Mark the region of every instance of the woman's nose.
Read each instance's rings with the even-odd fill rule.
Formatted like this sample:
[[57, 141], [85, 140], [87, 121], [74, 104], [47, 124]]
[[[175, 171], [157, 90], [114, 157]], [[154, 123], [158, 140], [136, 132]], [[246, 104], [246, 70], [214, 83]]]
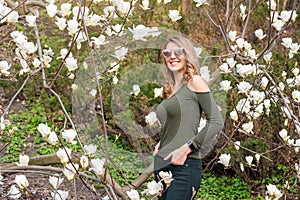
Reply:
[[171, 51], [171, 58], [176, 58], [174, 51]]

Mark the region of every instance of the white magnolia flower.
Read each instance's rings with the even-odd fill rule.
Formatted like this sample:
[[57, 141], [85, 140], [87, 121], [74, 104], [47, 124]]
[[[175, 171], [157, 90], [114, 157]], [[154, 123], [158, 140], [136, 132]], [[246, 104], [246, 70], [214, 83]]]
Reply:
[[265, 99], [263, 103], [265, 108], [268, 109], [271, 107], [271, 103], [270, 99]]
[[240, 16], [242, 19], [243, 22], [246, 18], [247, 14], [246, 13], [246, 9], [247, 7], [242, 4], [240, 4], [240, 12], [241, 10]]
[[157, 116], [155, 112], [150, 112], [145, 118], [146, 123], [150, 125], [150, 126], [154, 126], [154, 125], [158, 120]]
[[[79, 166], [78, 164], [74, 164], [73, 165], [70, 163], [68, 163], [64, 168], [63, 173], [67, 178], [69, 181], [73, 180], [74, 177], [77, 172], [76, 171], [78, 170]], [[74, 165], [74, 167], [72, 166]]]
[[130, 28], [128, 28], [131, 33], [133, 34], [133, 38], [136, 40], [148, 41], [143, 37], [147, 37], [149, 33], [150, 29], [141, 24], [137, 25], [135, 28], [134, 25], [132, 29]]
[[283, 194], [281, 192], [275, 185], [271, 184], [270, 184], [266, 186], [268, 191], [267, 192], [268, 196], [269, 195], [276, 200], [280, 199], [280, 196], [281, 198]]
[[238, 105], [237, 103], [236, 109], [238, 112], [245, 113], [249, 113], [251, 108], [250, 102], [249, 99], [244, 98], [240, 100], [239, 99]]
[[267, 4], [269, 8], [270, 9], [274, 11], [276, 10], [276, 5], [277, 5], [275, 0], [269, 0], [271, 1], [268, 0], [267, 3]]
[[157, 182], [154, 180], [152, 181], [147, 183], [147, 189], [146, 191], [148, 195], [154, 195], [158, 194], [162, 191], [163, 187], [163, 186], [161, 182]]
[[194, 0], [195, 4], [196, 2], [196, 7], [200, 7], [204, 5], [208, 5], [210, 4], [206, 1], [208, 0]]
[[160, 170], [159, 175], [166, 184], [172, 183], [170, 182], [175, 179], [172, 178], [172, 174], [171, 171], [167, 172], [161, 171]]
[[11, 64], [10, 64], [6, 61], [0, 61], [0, 76], [2, 74], [6, 76], [7, 76], [11, 73], [7, 70], [9, 70], [11, 66]]
[[69, 194], [68, 191], [56, 190], [58, 191], [52, 192], [51, 193], [52, 199], [55, 200], [67, 200]]
[[256, 60], [257, 58], [256, 50], [255, 49], [251, 49], [249, 50], [248, 50], [247, 54], [250, 58], [252, 60]]
[[54, 190], [57, 190], [62, 183], [64, 179], [64, 178], [59, 177], [55, 176], [49, 176], [49, 181], [51, 185], [52, 185]]
[[111, 17], [116, 18], [117, 16], [115, 13], [115, 7], [113, 6], [107, 6], [103, 9], [104, 17], [106, 18], [110, 18]]
[[84, 31], [79, 31], [79, 32], [76, 39], [76, 44], [77, 50], [81, 49], [81, 43], [87, 41], [87, 37]]
[[299, 90], [295, 90], [292, 92], [292, 96], [295, 101], [296, 102], [300, 103], [300, 91]]
[[161, 31], [159, 31], [158, 27], [148, 27], [149, 29], [149, 35], [153, 37], [159, 37], [157, 36], [161, 35]]
[[88, 170], [93, 171], [95, 172], [93, 173], [96, 173], [99, 177], [100, 175], [100, 177], [104, 175], [105, 170], [104, 165], [106, 161], [106, 159], [104, 158], [100, 159], [98, 158], [94, 158], [96, 159], [92, 159], [90, 162], [91, 168]]
[[257, 163], [259, 163], [261, 155], [259, 154], [255, 154], [255, 156]]
[[69, 20], [67, 23], [67, 26], [68, 34], [72, 36], [76, 34], [79, 30], [79, 24], [77, 20], [71, 19], [73, 20]]
[[243, 131], [242, 132], [250, 133], [253, 134], [252, 129], [253, 131], [254, 126], [252, 121], [247, 123], [244, 123], [242, 126]]
[[249, 83], [245, 81], [240, 82], [237, 86], [238, 90], [238, 93], [248, 93], [248, 92], [252, 87], [253, 86]]
[[240, 168], [243, 173], [244, 171], [244, 166], [242, 162], [240, 162]]
[[267, 86], [269, 82], [269, 79], [266, 77], [262, 77], [261, 81], [261, 85], [262, 89], [266, 89]]
[[100, 37], [92, 37], [91, 40], [92, 40], [91, 42], [95, 47], [96, 48], [100, 48], [101, 45], [104, 45], [108, 43], [105, 41], [106, 37], [105, 39], [105, 35], [102, 34], [100, 35], [98, 36]]
[[41, 62], [38, 58], [34, 58], [33, 62], [32, 63], [32, 64], [34, 68], [38, 68], [41, 64]]
[[263, 92], [261, 92], [257, 90], [251, 90], [249, 93], [250, 100], [256, 105], [263, 101], [265, 97], [265, 93]]
[[87, 156], [84, 155], [80, 157], [80, 162], [81, 166], [84, 170], [87, 169], [88, 165], [89, 165], [89, 161]]
[[235, 121], [238, 121], [238, 114], [236, 110], [234, 110], [230, 112], [230, 118]]
[[179, 10], [169, 10], [168, 16], [169, 16], [173, 23], [174, 22], [175, 22], [181, 19], [183, 17], [179, 15]]
[[281, 20], [277, 20], [277, 21], [272, 23], [272, 26], [278, 31], [280, 31], [284, 25], [285, 23], [285, 22]]
[[300, 147], [300, 139], [298, 139], [295, 141], [294, 148], [295, 152], [298, 153], [299, 153]]
[[60, 11], [61, 9], [61, 13], [63, 17], [67, 17], [72, 13], [71, 10], [71, 6], [73, 6], [69, 3], [62, 3], [61, 6]]
[[78, 89], [78, 85], [76, 84], [72, 84], [71, 87], [73, 91], [77, 90]]
[[241, 149], [240, 148], [240, 141], [236, 141], [235, 143], [234, 141], [234, 146], [236, 149], [237, 150]]
[[97, 93], [97, 90], [96, 89], [92, 89], [90, 92], [90, 94], [92, 97], [96, 97]]
[[237, 37], [236, 38], [237, 32], [238, 31], [229, 31], [228, 35], [229, 39], [233, 42], [235, 41]]
[[21, 59], [20, 58], [20, 63], [22, 67], [19, 73], [21, 75], [25, 74], [31, 71], [30, 70], [30, 69], [26, 61], [27, 60]]
[[199, 70], [200, 73], [202, 78], [207, 82], [209, 82], [211, 80], [210, 73], [210, 69], [209, 71], [208, 66], [201, 66]]
[[114, 76], [113, 77], [112, 81], [115, 86], [118, 82], [118, 79], [116, 75]]
[[80, 7], [76, 6], [74, 6], [72, 10], [73, 15], [73, 19], [86, 19], [88, 17], [89, 13], [89, 8], [85, 6]]
[[78, 69], [77, 61], [78, 60], [72, 57], [69, 57], [65, 59], [65, 64], [68, 70], [69, 71], [71, 72], [76, 70], [77, 69]]
[[63, 18], [61, 18], [56, 16], [56, 20], [55, 24], [58, 26], [59, 30], [64, 30], [67, 26], [67, 22], [66, 18], [61, 17]]
[[202, 57], [200, 56], [203, 50], [201, 49], [203, 48], [198, 47], [194, 47], [195, 50], [198, 57]]
[[294, 68], [293, 67], [292, 72], [295, 77], [298, 76], [298, 75], [300, 71], [300, 69], [298, 68]]
[[0, 175], [0, 185], [3, 185], [4, 183], [2, 181], [4, 177], [1, 175], [1, 172]]
[[83, 149], [84, 149], [86, 155], [90, 156], [88, 157], [94, 157], [92, 156], [96, 153], [97, 149], [97, 146], [92, 144], [88, 144], [90, 145], [84, 145]]
[[244, 48], [244, 46], [245, 40], [242, 38], [238, 38], [237, 40], [236, 38], [236, 43], [239, 49], [240, 47], [240, 49]]
[[58, 57], [56, 58], [59, 59], [65, 59], [68, 53], [68, 57], [73, 57], [72, 52], [69, 52], [69, 50], [65, 48], [64, 48], [60, 50], [60, 54], [62, 54]]
[[220, 83], [221, 89], [225, 91], [226, 92], [228, 92], [231, 88], [232, 90], [231, 81], [225, 80], [221, 82]]
[[149, 7], [149, 0], [142, 0], [142, 4], [140, 6], [144, 11], [147, 10], [151, 9]]
[[50, 126], [49, 128], [48, 125], [42, 123], [38, 125], [37, 130], [41, 133], [43, 137], [47, 137], [51, 132]]
[[117, 5], [118, 10], [124, 18], [126, 16], [130, 16], [132, 15], [132, 11], [131, 4], [130, 2], [120, 1], [118, 7]]
[[290, 51], [291, 53], [296, 54], [298, 51], [300, 47], [300, 45], [297, 43], [292, 43], [290, 47]]
[[28, 187], [29, 185], [29, 183], [25, 175], [17, 175], [15, 176], [15, 180], [14, 182], [18, 185], [21, 190], [24, 188]]
[[64, 130], [62, 133], [62, 137], [69, 143], [74, 144], [78, 143], [75, 141], [73, 141], [76, 137], [77, 136], [77, 132], [73, 129], [66, 129], [68, 130]]
[[249, 166], [252, 166], [253, 158], [253, 156], [245, 156], [246, 161]]
[[21, 155], [20, 153], [19, 158], [19, 162], [16, 163], [17, 166], [28, 166], [29, 160], [29, 156], [25, 155]]
[[170, 3], [172, 0], [164, 0], [164, 4]]
[[154, 98], [161, 97], [163, 92], [163, 87], [159, 88], [154, 88]]
[[109, 196], [107, 195], [105, 196], [100, 200], [110, 200]]
[[292, 38], [282, 38], [282, 40], [281, 44], [287, 48], [291, 48], [290, 47], [292, 43]]
[[140, 200], [139, 194], [137, 190], [133, 189], [129, 190], [131, 191], [126, 191], [126, 193], [130, 199], [131, 200]]
[[29, 27], [33, 27], [36, 26], [36, 16], [32, 15], [26, 15], [25, 19], [28, 24]]
[[132, 89], [133, 87], [133, 93], [136, 97], [139, 93], [140, 91], [140, 89], [139, 85], [135, 85], [137, 84], [133, 85]]
[[47, 139], [47, 141], [49, 144], [54, 146], [54, 144], [55, 146], [58, 140], [57, 134], [53, 131], [51, 131]]
[[231, 158], [230, 154], [221, 154], [219, 158], [218, 164], [219, 163], [223, 164], [225, 168], [228, 168], [229, 166], [230, 158]]
[[14, 10], [15, 11], [11, 11], [10, 13], [6, 18], [7, 23], [17, 23], [18, 21], [19, 16], [18, 12]]
[[265, 34], [264, 34], [262, 29], [259, 29], [255, 31], [255, 36], [260, 40], [261, 40], [267, 35]]
[[53, 4], [50, 4], [46, 6], [46, 10], [48, 15], [49, 15], [50, 18], [54, 17], [57, 13], [58, 12], [57, 7], [57, 6]]
[[220, 73], [227, 74], [231, 72], [231, 69], [230, 69], [228, 64], [226, 63], [222, 63], [224, 64], [220, 65], [219, 70], [220, 68]]
[[20, 188], [18, 188], [14, 185], [13, 184], [10, 188], [10, 189], [7, 195], [10, 199], [19, 199], [21, 197], [21, 193], [19, 189]]
[[117, 24], [112, 26], [112, 30], [114, 31], [114, 34], [116, 34], [120, 36], [123, 35], [123, 31], [124, 27], [122, 24]]
[[279, 16], [279, 17], [282, 21], [287, 22], [291, 19], [292, 21], [293, 13], [297, 14], [295, 13], [297, 12], [290, 10], [291, 11], [283, 10], [283, 12], [282, 10]]
[[267, 52], [269, 53], [266, 53], [263, 57], [264, 60], [268, 63], [272, 62], [271, 61], [272, 56], [272, 52]]
[[96, 14], [93, 14], [89, 15], [85, 22], [87, 26], [95, 26], [100, 25], [100, 21], [102, 18], [102, 17]]
[[126, 55], [128, 51], [128, 48], [124, 47], [117, 46], [116, 48], [115, 46], [115, 53], [114, 57], [115, 57], [119, 60], [124, 60]]
[[66, 147], [65, 149], [63, 148], [59, 148], [59, 149], [56, 153], [56, 154], [60, 159], [61, 162], [64, 166], [69, 160], [70, 157], [71, 159], [71, 152], [72, 150]]
[[226, 58], [226, 63], [230, 66], [228, 67], [233, 68], [235, 66], [236, 62], [234, 59], [235, 58]]

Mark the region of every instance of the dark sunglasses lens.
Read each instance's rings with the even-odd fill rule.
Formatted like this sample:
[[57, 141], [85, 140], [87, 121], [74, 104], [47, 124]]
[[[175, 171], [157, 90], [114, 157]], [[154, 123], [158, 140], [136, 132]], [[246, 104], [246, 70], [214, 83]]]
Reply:
[[178, 49], [174, 50], [174, 53], [176, 57], [180, 56], [181, 54], [182, 56], [183, 50], [181, 47], [180, 49]]
[[165, 57], [170, 57], [172, 53], [170, 50], [163, 50], [162, 52]]

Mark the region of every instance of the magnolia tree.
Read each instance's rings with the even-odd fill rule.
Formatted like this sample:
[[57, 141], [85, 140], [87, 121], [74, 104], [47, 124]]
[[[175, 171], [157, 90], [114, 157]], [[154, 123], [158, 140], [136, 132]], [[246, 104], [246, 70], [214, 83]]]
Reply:
[[[46, 121], [36, 126], [36, 134], [41, 134], [47, 143], [55, 147], [59, 144], [55, 154], [31, 157], [20, 153], [19, 162], [8, 164], [0, 167], [0, 184], [9, 184], [9, 189], [0, 195], [14, 200], [23, 197], [34, 198], [34, 193], [26, 174], [31, 172], [49, 175], [49, 183], [53, 187], [50, 195], [54, 199], [67, 199], [70, 191], [60, 189], [68, 181], [75, 184], [73, 195], [76, 199], [76, 181], [81, 181], [90, 192], [91, 197], [97, 199], [137, 199], [158, 196], [163, 190], [162, 181], [168, 186], [172, 180], [172, 174], [168, 172], [161, 172], [159, 182], [150, 181], [141, 188], [153, 172], [151, 164], [136, 180], [122, 187], [111, 177], [111, 172], [116, 166], [110, 158], [108, 136], [107, 113], [111, 112], [118, 127], [132, 140], [147, 140], [159, 132], [156, 114], [150, 110], [152, 105], [161, 101], [162, 79], [158, 63], [149, 63], [141, 65], [133, 59], [137, 51], [146, 50], [145, 55], [154, 52], [159, 56], [160, 45], [168, 36], [179, 34], [176, 30], [189, 15], [188, 8], [206, 18], [220, 34], [220, 49], [216, 55], [210, 56], [206, 50], [195, 43], [195, 49], [198, 53], [201, 64], [200, 73], [210, 85], [226, 119], [225, 128], [219, 138], [218, 147], [206, 169], [214, 167], [220, 170], [220, 166], [224, 165], [224, 172], [237, 174], [250, 184], [257, 180], [270, 180], [259, 186], [265, 199], [279, 199], [283, 197], [295, 197], [295, 191], [299, 190], [300, 171], [299, 166], [300, 131], [299, 116], [300, 88], [300, 76], [297, 58], [300, 45], [292, 38], [299, 6], [296, 2], [267, 0], [257, 1], [220, 1], [212, 2], [204, 0], [182, 1], [179, 10], [173, 8], [180, 3], [170, 1], [144, 1], [102, 0], [68, 2], [51, 0], [14, 2], [9, 0], [0, 0], [0, 28], [10, 32], [5, 37], [9, 44], [0, 47], [6, 51], [0, 58], [0, 82], [20, 80], [21, 84], [2, 111], [0, 125], [1, 132], [12, 134], [19, 129], [9, 117], [12, 105], [27, 84], [33, 80], [42, 80], [42, 87], [59, 101], [65, 120], [64, 125], [54, 128]], [[56, 84], [64, 72], [64, 78], [72, 81], [72, 114], [67, 110]], [[131, 116], [137, 113], [130, 112], [130, 101], [141, 102], [152, 102], [139, 123], [135, 122]], [[65, 39], [58, 52], [54, 52], [52, 44], [40, 38], [49, 37], [55, 33]], [[109, 109], [104, 104], [104, 89], [108, 84], [113, 96]], [[156, 84], [151, 93], [141, 97], [143, 86], [151, 82]], [[80, 138], [99, 131], [99, 140], [92, 143]], [[6, 173], [19, 172], [25, 170], [16, 175], [13, 183], [4, 183]], [[146, 20], [142, 16], [151, 13], [154, 26], [145, 25]], [[253, 17], [261, 17], [261, 24], [253, 26]], [[75, 145], [81, 149], [82, 154], [73, 154]], [[46, 37], [42, 25], [46, 20], [48, 27]], [[98, 190], [92, 186], [100, 182], [104, 189]], [[128, 70], [131, 61], [136, 65], [132, 71]], [[272, 179], [272, 174], [278, 172], [279, 179]], [[199, 130], [206, 123], [204, 118], [199, 125]]]

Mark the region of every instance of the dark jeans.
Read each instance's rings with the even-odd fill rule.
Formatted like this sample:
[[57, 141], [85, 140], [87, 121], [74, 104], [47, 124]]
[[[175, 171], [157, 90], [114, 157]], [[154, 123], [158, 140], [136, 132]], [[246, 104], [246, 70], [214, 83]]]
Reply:
[[188, 158], [183, 165], [178, 165], [168, 164], [161, 168], [161, 163], [165, 161], [161, 160], [163, 159], [156, 156], [154, 160], [154, 164], [155, 170], [154, 172], [156, 181], [159, 181], [159, 177], [158, 175], [160, 171], [170, 172], [171, 170], [172, 174], [173, 180], [171, 184], [163, 194], [157, 199], [162, 200], [190, 200], [194, 198], [200, 187], [201, 180], [202, 176], [202, 162], [200, 159]]

